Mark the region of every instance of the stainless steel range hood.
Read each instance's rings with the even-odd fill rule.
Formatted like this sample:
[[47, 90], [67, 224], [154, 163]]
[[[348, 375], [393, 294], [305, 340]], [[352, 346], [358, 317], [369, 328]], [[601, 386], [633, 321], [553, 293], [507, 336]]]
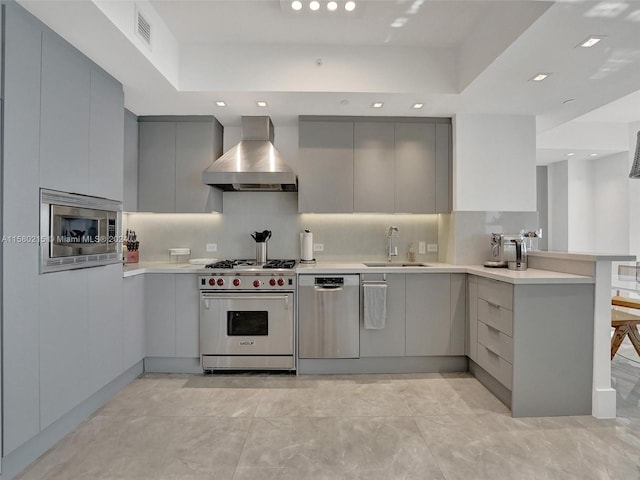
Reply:
[[297, 178], [294, 171], [287, 165], [273, 144], [274, 130], [271, 120], [268, 116], [243, 116], [242, 121], [242, 134], [240, 142], [215, 161], [202, 174], [203, 183], [228, 191], [297, 191]]

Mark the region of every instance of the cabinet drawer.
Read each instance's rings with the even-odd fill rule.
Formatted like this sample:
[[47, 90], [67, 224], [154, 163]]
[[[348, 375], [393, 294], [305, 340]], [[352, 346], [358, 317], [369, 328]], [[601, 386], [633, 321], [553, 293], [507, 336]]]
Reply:
[[478, 338], [478, 342], [492, 351], [498, 354], [510, 363], [513, 364], [513, 338], [502, 332], [489, 326], [482, 322], [478, 322], [478, 330], [477, 334]]
[[513, 336], [513, 314], [512, 310], [496, 304], [488, 302], [487, 300], [482, 299], [478, 299], [478, 320], [502, 332], [511, 337]]
[[513, 368], [511, 364], [497, 354], [493, 352], [483, 345], [478, 342], [477, 363], [492, 376], [510, 390], [512, 389], [512, 374]]
[[499, 305], [511, 310], [513, 309], [513, 286], [506, 283], [481, 277], [478, 280], [478, 297], [496, 305]]

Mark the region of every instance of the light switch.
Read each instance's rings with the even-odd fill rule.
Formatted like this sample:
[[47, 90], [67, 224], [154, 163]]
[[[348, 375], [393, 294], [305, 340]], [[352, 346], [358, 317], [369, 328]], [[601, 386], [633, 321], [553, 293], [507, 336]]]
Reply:
[[418, 244], [418, 253], [421, 254], [425, 254], [426, 252], [426, 242], [420, 241]]
[[320, 252], [324, 251], [324, 244], [320, 243], [314, 243], [313, 246], [313, 251]]
[[215, 243], [207, 243], [206, 246], [206, 251], [209, 252], [217, 252], [217, 244]]

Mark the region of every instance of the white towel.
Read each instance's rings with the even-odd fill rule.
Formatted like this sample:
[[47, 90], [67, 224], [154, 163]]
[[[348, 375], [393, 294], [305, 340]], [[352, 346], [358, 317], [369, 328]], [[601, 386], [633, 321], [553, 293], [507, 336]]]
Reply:
[[386, 324], [386, 302], [387, 284], [364, 284], [364, 329], [384, 329]]

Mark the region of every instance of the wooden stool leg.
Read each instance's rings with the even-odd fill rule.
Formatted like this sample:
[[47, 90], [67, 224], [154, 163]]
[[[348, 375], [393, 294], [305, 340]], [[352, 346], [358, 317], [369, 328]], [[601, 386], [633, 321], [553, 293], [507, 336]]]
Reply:
[[627, 334], [630, 338], [631, 342], [635, 349], [638, 355], [640, 356], [640, 333], [639, 333], [637, 325], [632, 325], [634, 326], [628, 326]]
[[624, 340], [625, 332], [624, 326], [616, 326], [614, 334], [611, 341], [611, 359], [613, 359], [620, 346]]

